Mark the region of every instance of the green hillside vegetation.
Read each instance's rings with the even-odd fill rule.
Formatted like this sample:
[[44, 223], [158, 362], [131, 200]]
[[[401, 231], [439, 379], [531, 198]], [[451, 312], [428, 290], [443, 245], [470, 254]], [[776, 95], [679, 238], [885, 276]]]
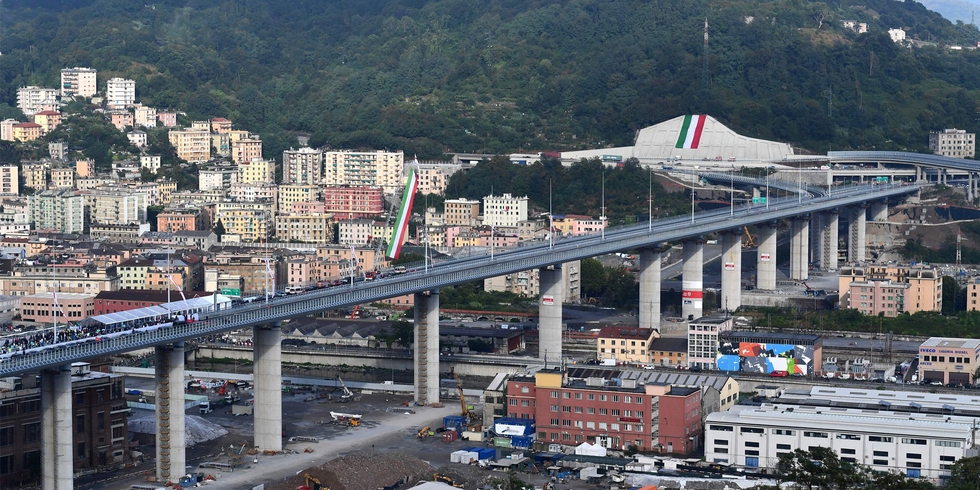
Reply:
[[[311, 144], [343, 148], [390, 148], [427, 158], [451, 151], [501, 153], [523, 150], [562, 149], [629, 144], [636, 129], [687, 113], [707, 112], [746, 135], [783, 140], [812, 151], [850, 148], [923, 150], [929, 130], [953, 126], [975, 130], [980, 78], [980, 52], [945, 50], [944, 45], [974, 45], [980, 36], [973, 26], [951, 24], [914, 1], [872, 0], [637, 1], [633, 0], [492, 0], [488, 2], [399, 0], [347, 2], [246, 0], [160, 0], [150, 4], [120, 0], [5, 0], [3, 7], [0, 66], [0, 101], [14, 106], [19, 85], [57, 86], [63, 66], [90, 66], [99, 70], [100, 88], [113, 75], [136, 79], [138, 101], [157, 108], [185, 110], [189, 118], [228, 117], [241, 128], [262, 134], [266, 156], [278, 158], [301, 131], [312, 135]], [[938, 44], [909, 50], [890, 41], [885, 31], [890, 27], [904, 27], [912, 38]], [[702, 35], [705, 16], [710, 24], [710, 88], [701, 89]], [[869, 23], [872, 31], [861, 36], [841, 27], [844, 18]], [[6, 106], [0, 116], [17, 113]]]

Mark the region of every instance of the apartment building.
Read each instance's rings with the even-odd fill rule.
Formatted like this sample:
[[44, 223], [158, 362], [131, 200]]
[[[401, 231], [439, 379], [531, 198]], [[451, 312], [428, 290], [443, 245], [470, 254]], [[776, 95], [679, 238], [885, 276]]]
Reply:
[[62, 120], [62, 115], [60, 112], [52, 110], [44, 110], [34, 114], [33, 122], [41, 127], [41, 136], [45, 135], [55, 130]]
[[577, 236], [601, 233], [607, 224], [607, 221], [602, 219], [596, 219], [590, 216], [578, 215], [555, 215], [553, 219], [554, 230], [564, 236]]
[[976, 381], [975, 375], [980, 365], [980, 340], [955, 338], [933, 337], [921, 344], [919, 348], [918, 379], [936, 381], [946, 384], [956, 384], [966, 386], [973, 386]]
[[939, 131], [932, 131], [929, 135], [929, 148], [934, 154], [957, 158], [974, 158], [976, 151], [976, 133], [968, 133], [964, 130], [952, 128]]
[[333, 242], [333, 220], [330, 214], [310, 214], [306, 215], [286, 214], [278, 214], [276, 218], [276, 235], [278, 240], [282, 242], [297, 242], [327, 244]]
[[222, 167], [224, 168], [203, 169], [199, 171], [199, 189], [203, 191], [215, 189], [227, 189], [234, 183], [238, 182], [239, 171], [237, 167]]
[[164, 259], [155, 259], [133, 258], [118, 265], [117, 270], [120, 277], [120, 289], [151, 290], [160, 290], [165, 291], [169, 289], [189, 291], [195, 289], [193, 280], [194, 276], [192, 266], [179, 257], [173, 257], [168, 260]]
[[232, 131], [232, 121], [225, 118], [217, 117], [211, 120], [211, 132], [219, 134], [227, 134]]
[[12, 140], [20, 142], [32, 141], [38, 139], [42, 136], [42, 125], [32, 122], [24, 122], [22, 123], [17, 123], [12, 125], [11, 130]]
[[147, 133], [143, 131], [138, 130], [134, 130], [126, 133], [127, 138], [130, 142], [130, 143], [139, 148], [146, 147], [148, 142]]
[[283, 151], [283, 182], [290, 184], [310, 184], [319, 185], [323, 180], [323, 169], [324, 163], [323, 152], [312, 148], [304, 147], [297, 150], [291, 149]]
[[450, 177], [461, 169], [461, 165], [442, 163], [421, 163], [416, 171], [419, 181], [418, 191], [423, 194], [431, 194], [444, 195]]
[[65, 68], [61, 70], [61, 91], [60, 95], [63, 97], [93, 97], [97, 92], [97, 71], [91, 68], [74, 67], [76, 68]]
[[135, 244], [140, 242], [140, 237], [150, 231], [150, 226], [148, 223], [114, 224], [102, 224], [92, 223], [89, 227], [89, 233], [92, 240], [104, 240], [112, 243], [131, 244]]
[[162, 127], [176, 127], [177, 124], [176, 113], [176, 112], [166, 111], [162, 112], [157, 112], [157, 119]]
[[[539, 269], [516, 273], [484, 279], [484, 291], [507, 291], [527, 297], [534, 297], [540, 294]], [[562, 295], [563, 303], [570, 304], [578, 304], [581, 300], [581, 261], [572, 261], [562, 264]], [[465, 236], [455, 235], [452, 242], [457, 245], [466, 240]], [[448, 231], [445, 239], [451, 238]], [[482, 245], [482, 237], [478, 243]]]
[[236, 182], [231, 185], [228, 194], [228, 199], [241, 202], [268, 202], [274, 205], [277, 203], [280, 188], [273, 183], [269, 182], [254, 182], [250, 183]]
[[157, 215], [157, 230], [162, 232], [195, 231], [209, 229], [206, 225], [206, 219], [203, 215], [202, 211], [197, 209], [188, 209], [184, 210], [165, 210]]
[[55, 110], [57, 107], [57, 98], [59, 94], [59, 90], [46, 88], [35, 86], [26, 86], [18, 89], [17, 94], [17, 106], [26, 116], [31, 117], [36, 113], [45, 110]]
[[256, 182], [275, 183], [275, 160], [265, 160], [258, 158], [238, 163], [238, 172], [237, 181], [240, 183], [251, 183]]
[[262, 141], [257, 136], [251, 135], [250, 137], [230, 142], [231, 157], [235, 163], [242, 164], [250, 162], [254, 160], [262, 158]]
[[688, 326], [688, 347], [687, 358], [689, 367], [710, 370], [718, 369], [717, 362], [720, 346], [720, 339], [723, 334], [731, 331], [733, 322], [731, 317], [717, 316], [706, 316], [690, 322]]
[[135, 81], [117, 77], [107, 80], [106, 98], [105, 103], [108, 109], [124, 109], [134, 105], [135, 101]]
[[656, 366], [675, 367], [688, 366], [687, 360], [688, 342], [687, 338], [657, 338], [648, 344], [648, 348], [650, 355], [650, 364]]
[[19, 195], [19, 178], [18, 174], [19, 168], [15, 165], [2, 165], [0, 168], [0, 194], [5, 195]]
[[328, 186], [323, 189], [323, 201], [326, 212], [334, 214], [336, 219], [353, 219], [374, 217], [384, 213], [383, 189], [379, 187], [363, 186]]
[[50, 165], [42, 163], [37, 163], [33, 164], [24, 164], [23, 168], [24, 172], [25, 186], [39, 191], [47, 189], [47, 171]]
[[617, 364], [637, 364], [642, 365], [651, 363], [650, 346], [659, 337], [659, 333], [654, 329], [649, 329], [633, 327], [613, 326], [605, 326], [600, 329], [597, 340], [597, 359], [601, 361], [613, 361]]
[[271, 239], [275, 231], [274, 212], [274, 203], [223, 202], [215, 204], [215, 222], [220, 221], [228, 234], [239, 235], [242, 241], [251, 242], [265, 242]]
[[841, 267], [839, 275], [840, 308], [860, 308], [861, 301], [859, 295], [856, 300], [851, 294], [851, 282], [889, 281], [893, 283], [908, 283], [909, 287], [905, 291], [903, 311], [912, 314], [921, 311], [942, 311], [942, 277], [938, 270], [930, 267], [885, 265], [887, 266]]
[[62, 141], [57, 142], [49, 142], [48, 146], [48, 150], [50, 158], [57, 160], [64, 160], [68, 152], [68, 144]]
[[153, 128], [157, 127], [157, 109], [140, 105], [134, 109], [134, 123], [136, 127]]
[[305, 184], [283, 184], [278, 186], [278, 195], [277, 202], [279, 211], [284, 213], [289, 211], [294, 203], [307, 202], [314, 202], [319, 200], [322, 192], [320, 186]]
[[0, 275], [0, 291], [3, 295], [24, 296], [50, 292], [56, 289], [59, 294], [66, 293], [97, 294], [102, 291], [110, 291], [119, 289], [119, 279], [114, 266], [105, 269], [87, 270], [81, 267], [57, 267], [56, 271], [52, 268], [40, 266], [15, 266], [13, 272], [8, 275]]
[[498, 196], [489, 195], [484, 198], [483, 215], [483, 224], [498, 227], [510, 227], [517, 228], [519, 222], [528, 220], [528, 196], [521, 197], [513, 196], [508, 193]]
[[147, 196], [141, 193], [122, 191], [93, 191], [84, 195], [90, 211], [90, 218], [92, 223], [116, 225], [124, 225], [145, 223], [147, 218]]
[[633, 445], [641, 451], [656, 451], [686, 455], [700, 447], [701, 431], [701, 390], [697, 388], [648, 383], [642, 384], [635, 379], [621, 379], [618, 383], [601, 378], [576, 379], [567, 376], [564, 371], [550, 369], [538, 371], [533, 377], [527, 376], [515, 377], [507, 380], [506, 411], [509, 418], [534, 420], [536, 428], [535, 439], [540, 442], [576, 446], [586, 442], [610, 449], [622, 451]]
[[84, 199], [80, 196], [75, 195], [72, 190], [54, 190], [43, 192], [28, 196], [28, 213], [35, 230], [55, 230], [64, 233], [83, 233], [85, 225], [85, 218]]
[[[82, 293], [59, 293], [49, 292], [20, 297], [20, 314], [22, 320], [27, 321], [53, 324], [56, 320], [63, 325], [70, 321], [76, 323], [95, 314], [94, 301], [95, 295]], [[55, 295], [57, 300], [57, 307], [54, 303]]]
[[338, 243], [342, 245], [367, 245], [371, 243], [373, 238], [373, 220], [367, 219], [350, 219], [346, 220], [342, 220], [338, 222]]
[[234, 249], [227, 251], [219, 250], [214, 255], [214, 259], [209, 261], [205, 270], [205, 275], [214, 270], [233, 276], [240, 276], [243, 280], [243, 294], [253, 294], [268, 290], [274, 285], [284, 285], [287, 277], [285, 262], [262, 250], [248, 251]]
[[[131, 463], [127, 425], [128, 409], [124, 395], [124, 376], [92, 371], [87, 363], [72, 364], [70, 429], [72, 468], [74, 474], [112, 471]], [[43, 415], [41, 407], [41, 389], [39, 376], [25, 376], [12, 381], [0, 395], [0, 442], [0, 487], [7, 488], [36, 486], [40, 482], [38, 470], [42, 463], [42, 449]]]
[[385, 193], [391, 193], [400, 192], [404, 185], [403, 169], [404, 165], [404, 152], [368, 151], [362, 152], [347, 150], [340, 151], [328, 151], [324, 153], [324, 184], [330, 186], [346, 185], [355, 186], [375, 186], [382, 187]]
[[479, 224], [480, 206], [480, 201], [461, 198], [459, 199], [450, 199], [444, 201], [444, 210], [443, 217], [444, 223], [448, 225], [475, 226]]
[[184, 130], [173, 130], [169, 131], [168, 136], [171, 145], [175, 148], [178, 158], [190, 162], [205, 162], [210, 160], [211, 140], [209, 130], [182, 129]]
[[133, 114], [125, 110], [113, 110], [108, 112], [109, 118], [112, 125], [119, 131], [124, 131], [128, 127], [133, 127], [135, 123]]
[[870, 281], [854, 281], [849, 284], [848, 296], [850, 308], [858, 310], [867, 316], [876, 316], [881, 315], [892, 318], [906, 312], [906, 308], [911, 299], [910, 283], [896, 282], [889, 280], [872, 280]]
[[140, 155], [140, 167], [145, 168], [151, 172], [155, 173], [159, 171], [161, 167], [161, 155]]

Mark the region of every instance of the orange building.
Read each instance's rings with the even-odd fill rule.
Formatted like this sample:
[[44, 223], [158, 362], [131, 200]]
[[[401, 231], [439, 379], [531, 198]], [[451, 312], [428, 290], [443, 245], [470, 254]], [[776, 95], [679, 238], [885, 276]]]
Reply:
[[61, 123], [62, 117], [61, 112], [45, 110], [34, 114], [34, 122], [41, 126], [41, 134], [46, 134], [52, 131]]
[[229, 120], [224, 118], [216, 117], [211, 120], [211, 132], [219, 134], [228, 134], [232, 129], [232, 122]]

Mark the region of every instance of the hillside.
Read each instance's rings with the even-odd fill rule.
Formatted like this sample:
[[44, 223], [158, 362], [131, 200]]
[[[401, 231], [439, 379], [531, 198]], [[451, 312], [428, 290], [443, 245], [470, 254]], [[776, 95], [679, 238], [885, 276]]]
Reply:
[[[100, 86], [113, 75], [136, 79], [138, 100], [149, 105], [186, 111], [190, 118], [228, 117], [241, 127], [262, 134], [269, 158], [295, 143], [295, 133], [310, 133], [314, 146], [399, 148], [423, 158], [451, 151], [503, 152], [627, 144], [637, 129], [684, 113], [707, 112], [744, 134], [787, 141], [811, 151], [850, 148], [922, 150], [929, 130], [950, 126], [975, 130], [980, 81], [980, 52], [945, 50], [943, 44], [974, 45], [980, 36], [973, 26], [954, 25], [914, 1], [872, 0], [811, 1], [755, 0], [716, 1], [630, 0], [487, 0], [406, 0], [345, 2], [246, 0], [163, 0], [150, 4], [120, 0], [6, 0], [0, 20], [0, 102], [15, 105], [17, 87], [32, 84], [56, 87], [62, 66], [90, 66], [98, 69]], [[905, 27], [910, 38], [939, 45], [908, 50], [890, 41], [885, 31], [893, 27]], [[703, 23], [706, 16], [710, 25], [709, 87], [701, 89]], [[859, 35], [841, 27], [842, 19], [870, 23], [870, 33]], [[16, 115], [16, 110], [0, 104], [0, 118]]]

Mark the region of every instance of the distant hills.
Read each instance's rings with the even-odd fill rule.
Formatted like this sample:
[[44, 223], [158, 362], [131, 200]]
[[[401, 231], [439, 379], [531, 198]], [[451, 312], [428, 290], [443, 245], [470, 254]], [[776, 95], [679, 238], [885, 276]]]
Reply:
[[[364, 0], [356, 2], [245, 0], [160, 0], [152, 3], [121, 0], [5, 0], [0, 18], [0, 104], [14, 105], [17, 87], [31, 84], [57, 86], [61, 67], [88, 66], [99, 69], [100, 86], [112, 75], [136, 79], [138, 100], [151, 106], [184, 110], [190, 118], [226, 117], [279, 148], [295, 145], [297, 133], [310, 133], [313, 146], [399, 148], [425, 159], [446, 151], [487, 152], [568, 149], [631, 143], [635, 130], [685, 113], [709, 113], [743, 134], [786, 141], [809, 151], [850, 148], [922, 150], [930, 130], [954, 126], [976, 131], [980, 80], [980, 52], [947, 50], [948, 45], [975, 46], [980, 34], [971, 26], [953, 24], [916, 2], [887, 0], [784, 1], [560, 0]], [[913, 49], [891, 42], [886, 30], [900, 27], [925, 46]], [[869, 24], [869, 33], [859, 34], [843, 27], [844, 19]], [[705, 17], [709, 25], [709, 49], [702, 48]], [[17, 110], [0, 105], [0, 117], [17, 116]]]

